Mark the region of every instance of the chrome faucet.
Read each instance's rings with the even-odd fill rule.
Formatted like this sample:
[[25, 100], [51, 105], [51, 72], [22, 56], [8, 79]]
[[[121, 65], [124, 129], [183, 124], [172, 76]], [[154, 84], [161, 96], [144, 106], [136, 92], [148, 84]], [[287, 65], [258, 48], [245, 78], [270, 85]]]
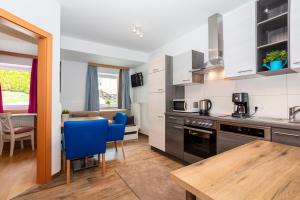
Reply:
[[289, 120], [290, 122], [294, 122], [295, 121], [295, 117], [298, 112], [300, 112], [300, 106], [296, 106], [289, 108]]

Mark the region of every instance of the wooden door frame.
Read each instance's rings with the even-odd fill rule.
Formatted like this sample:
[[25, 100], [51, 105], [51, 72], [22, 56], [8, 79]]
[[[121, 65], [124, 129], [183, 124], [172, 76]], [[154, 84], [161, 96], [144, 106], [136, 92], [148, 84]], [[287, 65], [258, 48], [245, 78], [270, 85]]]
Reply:
[[37, 176], [36, 174], [38, 184], [43, 184], [49, 182], [51, 179], [51, 147], [52, 133], [51, 129], [52, 123], [52, 36], [51, 34], [32, 24], [0, 8], [0, 18], [4, 19], [13, 24], [23, 28], [37, 35], [38, 39], [38, 64], [37, 95], [38, 93], [37, 102]]

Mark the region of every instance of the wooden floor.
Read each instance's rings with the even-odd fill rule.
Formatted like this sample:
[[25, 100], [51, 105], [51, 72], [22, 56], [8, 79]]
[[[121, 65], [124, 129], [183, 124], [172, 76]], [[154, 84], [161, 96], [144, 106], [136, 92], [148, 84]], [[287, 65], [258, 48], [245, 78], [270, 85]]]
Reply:
[[35, 152], [32, 151], [30, 146], [25, 147], [23, 151], [17, 146], [14, 152], [14, 156], [10, 159], [9, 152], [9, 143], [5, 143], [5, 147], [3, 151], [3, 155], [0, 158], [0, 200], [5, 200], [15, 196], [28, 189], [35, 185], [36, 179], [36, 157]]
[[72, 175], [71, 186], [68, 188], [65, 184], [65, 175], [63, 174], [53, 180], [48, 185], [40, 186], [29, 190], [14, 199], [82, 199], [90, 200], [92, 199], [111, 200], [133, 200], [138, 199], [128, 186], [122, 180], [115, 171], [116, 168], [125, 165], [137, 164], [149, 160], [154, 160], [158, 161], [163, 165], [171, 169], [176, 169], [182, 167], [182, 164], [172, 160], [156, 152], [151, 150], [146, 136], [141, 135], [138, 141], [125, 142], [126, 161], [124, 162], [122, 158], [122, 153], [121, 149], [116, 153], [113, 146], [109, 147], [106, 154], [107, 164], [107, 171], [104, 177], [101, 172], [101, 168], [93, 168], [77, 172]]

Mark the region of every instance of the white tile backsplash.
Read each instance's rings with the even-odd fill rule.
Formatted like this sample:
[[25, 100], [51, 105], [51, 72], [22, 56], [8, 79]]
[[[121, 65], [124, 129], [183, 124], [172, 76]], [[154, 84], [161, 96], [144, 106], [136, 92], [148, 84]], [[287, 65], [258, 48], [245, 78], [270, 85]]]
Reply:
[[186, 98], [196, 98], [200, 99], [209, 98], [213, 103], [211, 113], [222, 114], [229, 114], [233, 112], [233, 104], [231, 100], [231, 96], [233, 92], [246, 92], [249, 94], [250, 104], [250, 113], [254, 112], [255, 105], [259, 108], [256, 116], [280, 118], [288, 118], [288, 108], [292, 106], [300, 105], [300, 73], [275, 76], [236, 80], [229, 80], [223, 79], [222, 72], [216, 72], [206, 75], [204, 84], [200, 85], [185, 86], [185, 94]]
[[246, 92], [250, 95], [286, 95], [287, 91], [286, 90], [286, 75], [281, 75], [279, 76], [260, 77], [258, 78], [248, 79], [236, 80], [235, 83], [236, 92]]
[[300, 73], [292, 73], [294, 74], [289, 74], [287, 77], [287, 93], [290, 94], [296, 94], [300, 95]]

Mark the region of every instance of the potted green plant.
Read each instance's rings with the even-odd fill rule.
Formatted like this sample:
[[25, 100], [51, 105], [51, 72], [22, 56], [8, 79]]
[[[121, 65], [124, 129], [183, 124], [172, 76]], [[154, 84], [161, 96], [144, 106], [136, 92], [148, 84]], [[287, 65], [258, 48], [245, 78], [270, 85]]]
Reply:
[[110, 101], [109, 99], [105, 101], [105, 104], [108, 106], [106, 107], [110, 107], [111, 103], [111, 99]]
[[69, 110], [63, 110], [62, 113], [62, 121], [64, 121], [69, 118], [69, 114], [70, 114]]
[[263, 61], [263, 65], [261, 66], [265, 67], [271, 71], [279, 70], [283, 69], [283, 68], [287, 63], [288, 55], [287, 51], [283, 50], [282, 51], [276, 50], [278, 51], [273, 51], [267, 54]]

